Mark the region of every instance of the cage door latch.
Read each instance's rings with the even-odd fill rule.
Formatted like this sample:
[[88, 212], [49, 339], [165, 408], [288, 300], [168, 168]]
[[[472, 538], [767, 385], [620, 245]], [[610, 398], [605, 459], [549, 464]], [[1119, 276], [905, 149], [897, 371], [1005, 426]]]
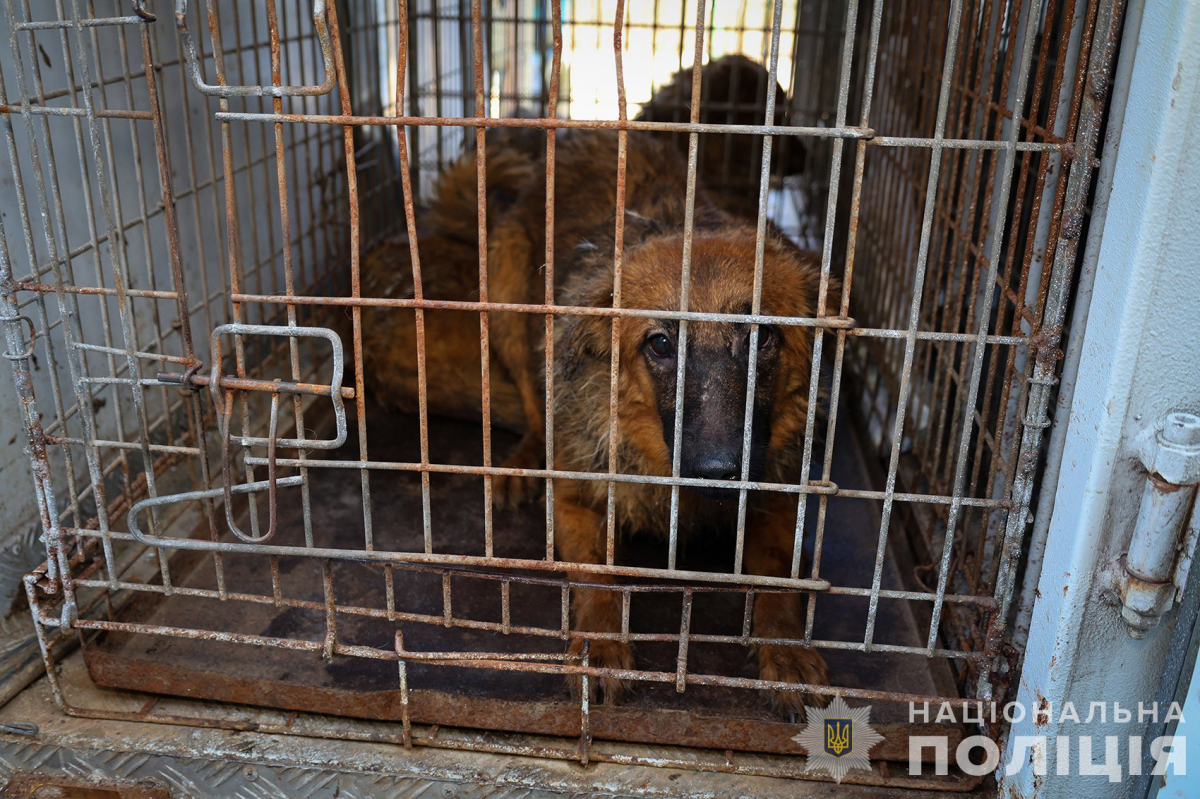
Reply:
[[1140, 457], [1147, 471], [1135, 527], [1116, 587], [1120, 600], [1121, 612], [1131, 637], [1140, 639], [1153, 629], [1182, 594], [1195, 554], [1200, 519], [1194, 513], [1200, 474], [1200, 416], [1188, 413], [1172, 413], [1167, 416], [1162, 426], [1144, 439]]
[[[222, 82], [208, 84], [203, 75], [200, 56], [187, 24], [188, 0], [176, 0], [175, 9], [176, 25], [183, 48], [185, 64], [190, 78], [199, 91], [206, 95], [224, 98], [235, 97], [280, 97], [317, 96], [329, 94], [335, 86], [336, 79], [332, 43], [326, 19], [326, 0], [312, 0], [312, 23], [323, 61], [325, 77], [320, 85], [229, 85]], [[278, 40], [277, 25], [272, 25], [272, 40]], [[211, 19], [209, 25], [219, 24], [219, 20]], [[219, 33], [218, 28], [213, 28], [215, 38]]]
[[[201, 365], [198, 361], [182, 373], [158, 373], [157, 381], [196, 390], [206, 386], [212, 396], [221, 444], [223, 487], [215, 496], [223, 496], [227, 524], [232, 533], [246, 543], [264, 543], [273, 536], [276, 528], [276, 491], [279, 486], [296, 484], [294, 480], [277, 478], [276, 448], [280, 447], [308, 450], [331, 450], [342, 446], [348, 438], [344, 400], [355, 398], [354, 388], [343, 386], [344, 356], [341, 340], [333, 330], [319, 327], [274, 326], [231, 323], [215, 327], [210, 338], [211, 369], [208, 375], [201, 374]], [[229, 376], [222, 373], [224, 359], [221, 342], [225, 335], [326, 339], [332, 347], [332, 376], [328, 385]], [[282, 394], [325, 396], [331, 399], [336, 433], [331, 439], [312, 439], [300, 437], [282, 438], [278, 436], [280, 398]], [[250, 435], [248, 429], [236, 437], [233, 432], [232, 415], [236, 393], [241, 392], [267, 392], [270, 396], [270, 418], [265, 437]], [[232, 494], [259, 491], [267, 489], [269, 520], [267, 531], [261, 535], [244, 533], [235, 522], [232, 506]], [[247, 451], [244, 461], [247, 466], [266, 465], [268, 472], [268, 481], [235, 487], [231, 443], [235, 440], [244, 447], [263, 446], [267, 448], [267, 458], [252, 457]]]

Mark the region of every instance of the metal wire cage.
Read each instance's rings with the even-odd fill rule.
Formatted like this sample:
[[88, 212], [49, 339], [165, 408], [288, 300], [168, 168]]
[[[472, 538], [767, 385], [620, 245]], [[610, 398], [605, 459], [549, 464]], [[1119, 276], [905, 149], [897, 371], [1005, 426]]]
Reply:
[[[0, 302], [48, 558], [25, 582], [50, 680], [65, 712], [576, 758], [802, 776], [794, 725], [745, 715], [741, 697], [769, 687], [882, 703], [1000, 701], [1017, 666], [1010, 638], [1021, 556], [1042, 464], [1041, 447], [1120, 20], [1120, 0], [905, 0], [706, 3], [382, 0], [145, 3], [3, 0], [9, 51], [0, 55], [0, 109], [12, 187], [0, 231]], [[811, 403], [800, 474], [791, 485], [734, 481], [735, 489], [799, 494], [794, 566], [786, 578], [678, 567], [674, 534], [667, 564], [567, 563], [554, 555], [553, 503], [517, 518], [492, 512], [493, 435], [486, 422], [467, 448], [445, 447], [425, 409], [405, 428], [371, 402], [362, 342], [367, 309], [528, 313], [554, 321], [572, 308], [555, 304], [517, 306], [363, 294], [363, 258], [391, 240], [420, 250], [415, 212], [432, 195], [440, 170], [491, 128], [540, 129], [552, 164], [556, 129], [606, 127], [628, 135], [673, 136], [695, 164], [719, 149], [725, 162], [715, 189], [750, 203], [753, 216], [821, 254], [821, 292], [842, 283], [839, 313], [784, 320], [751, 313], [739, 322], [808, 325], [815, 335]], [[787, 96], [782, 118], [702, 120], [703, 85], [658, 122], [635, 118], [676, 71], [738, 52], [764, 64]], [[808, 597], [803, 638], [781, 644], [818, 647], [835, 661], [833, 686], [771, 684], [710, 653], [758, 645], [748, 619], [762, 594], [799, 591]], [[650, 658], [622, 675], [647, 692], [636, 708], [590, 706], [586, 684], [614, 673], [562, 652], [565, 639], [638, 641]], [[247, 720], [242, 709], [177, 700], [119, 702], [68, 691], [67, 652], [80, 643], [91, 679], [105, 687], [267, 706], [286, 712]], [[571, 628], [570, 595], [592, 584], [564, 573], [615, 576], [623, 628], [613, 635]], [[552, 458], [533, 476], [690, 485], [678, 477], [556, 472]], [[902, 779], [878, 766], [860, 782], [967, 788], [967, 775]], [[743, 182], [724, 134], [753, 138], [752, 164], [767, 180]], [[197, 667], [209, 659], [238, 663], [253, 646], [267, 664], [251, 675]], [[902, 715], [878, 759], [908, 759]], [[571, 701], [554, 675], [580, 675], [586, 689]], [[511, 731], [504, 739], [440, 726]], [[280, 671], [312, 672], [291, 685]]]

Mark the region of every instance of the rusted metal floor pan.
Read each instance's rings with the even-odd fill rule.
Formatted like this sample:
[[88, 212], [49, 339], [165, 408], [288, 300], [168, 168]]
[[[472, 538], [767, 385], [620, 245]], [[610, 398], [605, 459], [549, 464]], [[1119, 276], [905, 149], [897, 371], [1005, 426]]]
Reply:
[[[338, 655], [326, 661], [321, 653], [170, 636], [106, 632], [84, 647], [91, 678], [100, 686], [376, 720], [401, 719], [397, 664], [391, 660]], [[759, 691], [693, 684], [680, 694], [672, 683], [639, 683], [619, 706], [592, 706], [590, 728], [596, 739], [795, 755], [804, 751], [791, 739], [800, 728], [774, 714]], [[257, 601], [143, 593], [119, 610], [119, 620], [195, 630], [232, 632], [320, 644], [327, 629], [321, 562], [303, 558], [278, 558], [277, 595], [307, 603], [304, 607], [273, 605], [272, 569], [266, 557], [225, 553], [221, 556], [227, 591], [260, 597]], [[413, 722], [570, 737], [579, 735], [580, 711], [561, 676], [409, 662], [410, 715]], [[559, 653], [565, 646], [561, 638], [388, 620], [388, 569], [379, 565], [336, 561], [331, 567], [338, 643], [390, 654], [398, 627], [409, 651]], [[907, 654], [825, 650], [835, 685], [931, 695], [953, 693], [953, 683], [944, 660]], [[869, 585], [878, 529], [877, 509], [871, 502], [831, 500], [822, 570], [837, 585]], [[435, 475], [430, 480], [434, 552], [483, 554], [482, 479], [475, 476]], [[318, 468], [310, 471], [313, 535], [317, 545], [362, 549], [364, 537], [359, 472]], [[416, 473], [372, 472], [374, 548], [421, 551], [423, 537], [420, 477]], [[544, 506], [494, 514], [496, 556], [538, 558], [544, 554]], [[391, 592], [394, 612], [444, 617], [443, 577], [420, 569], [393, 568]], [[453, 619], [501, 623], [501, 582], [464, 573], [451, 578]], [[557, 628], [562, 592], [554, 585], [511, 583], [511, 627]], [[867, 601], [863, 597], [825, 596], [817, 607], [816, 638], [861, 641]], [[372, 416], [372, 459], [412, 460], [418, 458], [415, 419], [375, 412]], [[692, 642], [688, 658], [689, 672], [754, 678], [757, 670], [743, 645]], [[743, 599], [732, 593], [695, 594], [691, 632], [736, 635], [742, 626]], [[681, 592], [643, 595], [630, 606], [632, 632], [679, 633]], [[874, 702], [871, 720], [888, 738], [874, 758], [907, 761], [907, 735], [933, 733], [908, 724], [907, 704]], [[478, 425], [433, 419], [430, 447], [450, 462], [469, 463], [479, 460]], [[878, 641], [919, 647], [925, 635], [904, 602], [881, 602]], [[179, 552], [171, 563], [177, 586], [215, 590], [216, 570], [210, 554]], [[635, 646], [639, 669], [675, 672], [678, 644], [670, 641], [642, 641]], [[682, 553], [690, 569], [723, 570], [733, 541], [693, 543]], [[277, 543], [303, 544], [301, 508], [284, 503], [282, 491]], [[662, 559], [663, 542], [637, 538], [622, 545], [622, 561], [650, 565]], [[861, 463], [835, 461], [834, 478], [841, 486], [867, 486]], [[883, 587], [902, 587], [897, 568], [889, 556]], [[497, 452], [514, 440], [497, 431]]]

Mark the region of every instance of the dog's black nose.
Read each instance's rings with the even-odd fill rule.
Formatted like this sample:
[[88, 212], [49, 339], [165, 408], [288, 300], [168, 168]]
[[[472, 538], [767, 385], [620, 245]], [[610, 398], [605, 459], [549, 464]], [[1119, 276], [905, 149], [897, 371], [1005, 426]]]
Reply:
[[739, 478], [739, 466], [737, 458], [729, 454], [722, 454], [704, 458], [698, 461], [695, 467], [696, 477], [719, 480], [735, 480]]

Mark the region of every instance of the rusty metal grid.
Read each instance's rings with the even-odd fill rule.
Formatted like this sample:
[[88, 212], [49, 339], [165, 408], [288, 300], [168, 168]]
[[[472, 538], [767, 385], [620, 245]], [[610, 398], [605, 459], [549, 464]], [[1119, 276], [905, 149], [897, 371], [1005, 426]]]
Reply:
[[[884, 39], [894, 46], [883, 55], [895, 66], [893, 102], [880, 108], [878, 126], [903, 138], [944, 124], [947, 138], [972, 139], [1007, 137], [1030, 145], [1013, 164], [984, 151], [949, 151], [928, 162], [907, 149], [870, 151], [866, 162], [857, 261], [861, 292], [880, 300], [860, 306], [859, 321], [882, 326], [955, 331], [986, 329], [1022, 340], [1014, 347], [905, 346], [900, 340], [871, 342], [847, 352], [858, 395], [855, 406], [881, 459], [906, 489], [954, 496], [1027, 497], [1041, 466], [1028, 434], [1049, 424], [1034, 398], [1051, 391], [1063, 320], [1061, 276], [1053, 273], [1073, 249], [1085, 225], [1085, 200], [1069, 194], [1077, 143], [1087, 143], [1100, 121], [1094, 106], [1105, 79], [1074, 68], [1107, 44], [1095, 31], [1113, 26], [1108, 7], [1071, 1], [1043, 11], [1033, 24], [1018, 5], [980, 2], [966, 10], [976, 18], [977, 35], [960, 39], [961, 69], [947, 85], [949, 104], [934, 108], [924, 99], [939, 77], [928, 55], [948, 46], [947, 34], [932, 22], [951, 7], [949, 3], [920, 4], [908, 18], [896, 19]], [[1028, 522], [1019, 503], [1009, 515], [953, 503], [932, 507], [907, 527], [918, 555], [917, 580], [939, 591], [951, 583], [966, 593], [1007, 583], [1012, 554], [1003, 543]], [[1011, 48], [987, 47], [985, 43], [1011, 41], [1019, 34], [1033, 35], [1035, 67], [1023, 85]], [[963, 647], [989, 646], [968, 623], [951, 625]], [[909, 253], [914, 245], [929, 255], [928, 268], [919, 280]], [[906, 221], [919, 207], [925, 221], [920, 229]], [[1015, 97], [1025, 97], [1026, 114], [1011, 113]], [[920, 47], [897, 46], [915, 39]], [[903, 426], [903, 435], [887, 435]]]
[[[700, 123], [701, 79], [696, 68], [687, 121], [630, 120], [622, 70], [627, 9], [619, 0], [610, 18], [562, 20], [558, 3], [539, 4], [535, 19], [470, 2], [451, 15], [438, 3], [354, 4], [274, 0], [249, 5], [177, 0], [178, 17], [101, 2], [4, 0], [13, 62], [0, 77], [5, 144], [23, 214], [0, 228], [0, 303], [28, 436], [49, 561], [25, 582], [52, 683], [55, 647], [91, 630], [219, 640], [395, 662], [402, 692], [411, 662], [660, 682], [825, 693], [878, 701], [991, 701], [1011, 677], [1004, 641], [1064, 319], [1120, 17], [1120, 0], [889, 2], [771, 6], [765, 62], [776, 81], [786, 12], [794, 54], [822, 41], [820, 81], [793, 55], [788, 124], [778, 124], [770, 91], [763, 125]], [[371, 307], [413, 308], [421, 343], [425, 310], [461, 309], [480, 314], [484, 396], [488, 397], [488, 314], [503, 311], [543, 316], [549, 365], [555, 317], [592, 314], [612, 318], [611, 403], [617, 404], [617, 339], [621, 319], [652, 313], [620, 307], [623, 174], [619, 170], [614, 308], [556, 305], [552, 245], [548, 245], [544, 304], [490, 303], [487, 293], [485, 129], [500, 127], [545, 129], [548, 164], [559, 128], [616, 128], [622, 169], [628, 130], [653, 130], [687, 136], [690, 187], [695, 185], [701, 141], [728, 131], [763, 135], [754, 308], [738, 316], [680, 310], [653, 316], [689, 321], [749, 322], [753, 376], [759, 324], [811, 327], [815, 343], [809, 405], [818, 406], [823, 363], [832, 371], [827, 417], [808, 416], [801, 474], [821, 477], [792, 484], [750, 482], [746, 456], [739, 481], [683, 479], [676, 454], [672, 477], [556, 471], [550, 428], [544, 470], [494, 467], [485, 399], [482, 467], [441, 463], [426, 441], [427, 402], [419, 390], [422, 456], [417, 463], [370, 459], [361, 313]], [[733, 678], [689, 669], [690, 645], [759, 643], [748, 624], [756, 597], [783, 590], [809, 594], [804, 638], [775, 644], [942, 658], [961, 666], [962, 694], [944, 697]], [[803, 183], [820, 190], [821, 308], [833, 279], [845, 287], [838, 315], [804, 318], [764, 316], [759, 306], [772, 148], [793, 136], [816, 145]], [[423, 298], [416, 213], [422, 159], [442, 164], [473, 137], [479, 173], [480, 294], [477, 302]], [[564, 639], [664, 640], [679, 647], [675, 672], [597, 668], [583, 656], [410, 651], [399, 634], [389, 647], [350, 646], [337, 638], [339, 617], [382, 614], [386, 619]], [[327, 629], [320, 642], [147, 625], [116, 619], [115, 606], [135, 594], [191, 596], [324, 611]], [[678, 490], [689, 485], [738, 488], [737, 562], [732, 574], [676, 569]], [[558, 68], [569, 30], [592, 26], [610, 34], [620, 110], [615, 121], [565, 117]], [[830, 497], [880, 504], [882, 516], [870, 588], [836, 585], [821, 576], [821, 546]], [[615, 483], [670, 485], [672, 512], [667, 569], [616, 564]], [[546, 558], [511, 560], [494, 556], [490, 483], [501, 474], [546, 479]], [[608, 483], [606, 562], [568, 563], [554, 558], [553, 478]], [[439, 574], [444, 611], [424, 615], [346, 605], [333, 595], [332, 563], [343, 560], [379, 564], [391, 598], [395, 572]], [[747, 494], [751, 489], [800, 495], [791, 572], [782, 578], [742, 573]], [[482, 476], [487, 537], [483, 556], [438, 552], [430, 519], [432, 473]], [[370, 475], [382, 471], [416, 471], [422, 479], [423, 552], [382, 551], [374, 546]], [[359, 472], [364, 538], [360, 549], [318, 548], [311, 533], [309, 476], [317, 468]], [[279, 557], [300, 555], [324, 564], [323, 602], [239, 591], [220, 575], [223, 555], [259, 556], [275, 577]], [[412, 299], [362, 296], [360, 254], [399, 229], [407, 231], [418, 290]], [[859, 417], [884, 466], [879, 487], [857, 490], [832, 483], [836, 417], [843, 404]], [[486, 59], [517, 59], [531, 40], [548, 69], [536, 98], [525, 97], [519, 79], [495, 91], [509, 116], [490, 116]], [[860, 640], [820, 640], [812, 632], [821, 594], [866, 597], [870, 608]], [[692, 598], [706, 591], [740, 595], [748, 620], [740, 635], [694, 635], [689, 626]], [[514, 628], [506, 604], [512, 584], [553, 585], [564, 597], [558, 626]], [[624, 621], [617, 634], [572, 630], [568, 597], [582, 588], [618, 592]], [[486, 624], [455, 613], [453, 587], [465, 567], [501, 585], [502, 622]], [[929, 631], [924, 646], [898, 646], [874, 640], [879, 600], [918, 604]], [[174, 584], [167, 555], [187, 549], [214, 552], [218, 589], [208, 592]], [[884, 589], [880, 575], [897, 527], [907, 531], [920, 565], [914, 590]], [[647, 634], [629, 628], [631, 604], [674, 594], [682, 606], [679, 632]], [[276, 503], [299, 493], [306, 547], [272, 545]], [[460, 103], [448, 110], [443, 53], [434, 54], [435, 82], [421, 81], [417, 48], [438, 44], [458, 62]], [[711, 4], [700, 0], [683, 26], [697, 68], [704, 60]], [[347, 436], [343, 404], [352, 405], [359, 457], [334, 461], [311, 452]], [[63, 209], [66, 169], [83, 183], [84, 228]], [[165, 119], [161, 96], [175, 91], [201, 121]], [[806, 514], [817, 516], [812, 571], [800, 573]], [[134, 581], [126, 572], [146, 552], [157, 559], [155, 579]], [[582, 691], [578, 758], [589, 759], [588, 692]], [[335, 315], [350, 316], [350, 336], [319, 343]], [[247, 528], [236, 527], [232, 495], [249, 494]], [[311, 420], [333, 411], [334, 439], [313, 432]], [[116, 37], [121, 64], [101, 61], [102, 37]], [[63, 708], [83, 716], [107, 712], [73, 705], [59, 692]], [[61, 76], [45, 64], [49, 47], [61, 54]], [[514, 29], [505, 47], [490, 40], [506, 25]], [[415, 743], [406, 715], [397, 741]], [[590, 582], [591, 577], [630, 577], [635, 583]], [[542, 117], [516, 117], [528, 100]], [[403, 217], [385, 207], [400, 192]], [[614, 465], [615, 412], [607, 439]], [[43, 427], [35, 394], [52, 417]]]

